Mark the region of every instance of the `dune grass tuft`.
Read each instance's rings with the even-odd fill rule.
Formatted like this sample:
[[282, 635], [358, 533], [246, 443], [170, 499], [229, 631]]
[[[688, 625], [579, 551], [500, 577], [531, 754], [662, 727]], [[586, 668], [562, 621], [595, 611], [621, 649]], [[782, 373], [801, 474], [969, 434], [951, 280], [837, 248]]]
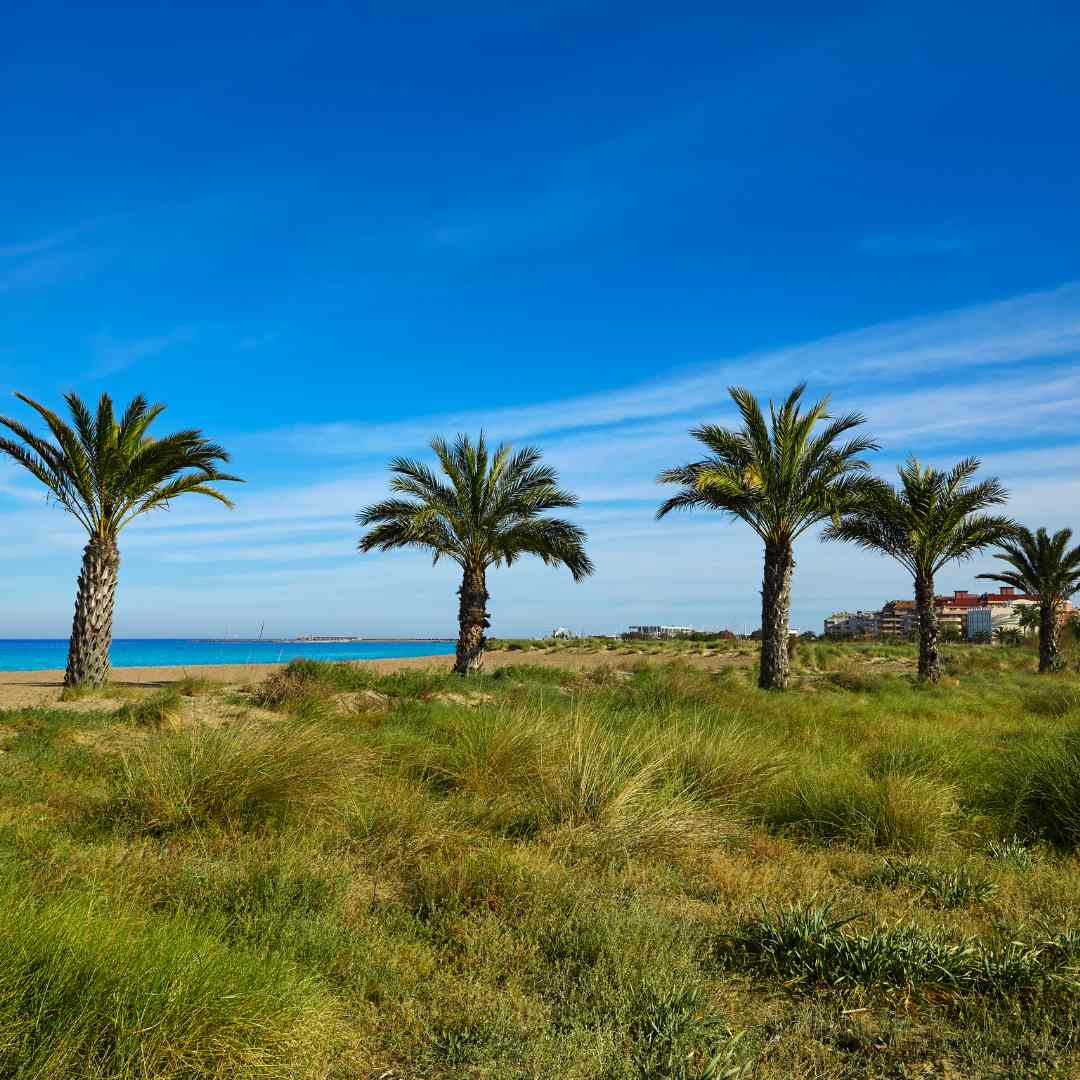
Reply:
[[231, 825], [280, 815], [290, 808], [308, 809], [339, 791], [347, 775], [358, 767], [355, 748], [341, 736], [324, 726], [285, 722], [273, 726], [245, 719], [219, 727], [196, 726], [179, 732], [164, 732], [123, 755], [105, 813], [138, 832], [156, 833], [213, 825]]
[[899, 774], [875, 777], [840, 767], [801, 774], [787, 785], [778, 785], [770, 794], [764, 816], [770, 826], [793, 835], [825, 841], [838, 841], [869, 849], [892, 848], [907, 851], [928, 850], [947, 842], [959, 824], [959, 811], [952, 788], [931, 778]]
[[1047, 841], [1059, 849], [1074, 850], [1080, 847], [1080, 729], [1074, 728], [1061, 734], [1058, 738], [1035, 745], [1013, 755], [1007, 764], [1002, 779], [1002, 800], [1011, 803], [1011, 823], [1014, 832]]
[[147, 921], [84, 898], [64, 897], [38, 903], [6, 886], [0, 908], [0, 1074], [45, 1080], [74, 1076], [118, 1080], [224, 1080], [228, 1077], [314, 1078], [321, 1075], [327, 1050], [338, 1024], [331, 1004], [313, 981], [281, 959], [228, 946], [181, 918]]

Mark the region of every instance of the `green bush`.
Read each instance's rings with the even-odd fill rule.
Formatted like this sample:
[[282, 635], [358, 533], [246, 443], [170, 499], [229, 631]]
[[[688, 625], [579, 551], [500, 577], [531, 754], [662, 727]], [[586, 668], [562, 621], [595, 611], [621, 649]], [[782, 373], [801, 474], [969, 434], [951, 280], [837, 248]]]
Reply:
[[656, 749], [662, 756], [662, 771], [675, 788], [734, 814], [746, 807], [758, 804], [762, 794], [773, 781], [790, 768], [790, 756], [763, 734], [746, 725], [727, 721], [700, 721], [695, 723], [674, 723], [660, 730]]

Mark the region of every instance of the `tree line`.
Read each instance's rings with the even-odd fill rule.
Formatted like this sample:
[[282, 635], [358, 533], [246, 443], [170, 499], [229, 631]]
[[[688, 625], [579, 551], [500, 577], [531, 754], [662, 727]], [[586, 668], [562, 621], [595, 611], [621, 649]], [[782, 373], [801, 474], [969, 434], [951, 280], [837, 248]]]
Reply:
[[[1071, 529], [1032, 531], [993, 509], [1006, 503], [1008, 493], [996, 478], [976, 480], [980, 461], [968, 457], [944, 471], [908, 459], [899, 469], [897, 485], [872, 476], [866, 455], [880, 449], [876, 441], [860, 432], [866, 418], [857, 412], [832, 416], [828, 396], [806, 407], [802, 383], [779, 405], [769, 401], [768, 416], [755, 396], [743, 387], [729, 389], [742, 426], [701, 425], [690, 432], [708, 451], [701, 459], [662, 471], [656, 480], [680, 488], [657, 509], [657, 519], [679, 510], [711, 509], [751, 527], [763, 543], [759, 687], [783, 691], [790, 681], [789, 627], [795, 540], [819, 524], [825, 542], [847, 542], [892, 557], [911, 574], [918, 622], [918, 678], [936, 683], [941, 673], [934, 576], [945, 566], [992, 548], [1009, 569], [979, 577], [1014, 586], [1037, 601], [1039, 610], [1039, 671], [1059, 669], [1059, 611], [1080, 586], [1080, 545], [1071, 548]], [[23, 394], [17, 394], [44, 422], [50, 435], [40, 435], [17, 419], [0, 416], [0, 451], [40, 480], [52, 500], [76, 518], [89, 533], [79, 577], [64, 686], [100, 685], [108, 679], [113, 612], [119, 567], [119, 534], [131, 521], [184, 495], [197, 494], [234, 506], [217, 484], [243, 482], [224, 470], [229, 454], [193, 428], [156, 439], [148, 430], [165, 408], [137, 395], [118, 418], [109, 395], [102, 394], [95, 411], [72, 392], [64, 396], [71, 422]], [[455, 671], [465, 676], [482, 670], [488, 620], [487, 572], [528, 555], [567, 569], [577, 582], [594, 572], [583, 529], [548, 512], [578, 505], [534, 447], [488, 446], [484, 434], [431, 441], [438, 469], [402, 456], [390, 462], [390, 497], [359, 512], [360, 552], [415, 548], [456, 563], [461, 570]]]

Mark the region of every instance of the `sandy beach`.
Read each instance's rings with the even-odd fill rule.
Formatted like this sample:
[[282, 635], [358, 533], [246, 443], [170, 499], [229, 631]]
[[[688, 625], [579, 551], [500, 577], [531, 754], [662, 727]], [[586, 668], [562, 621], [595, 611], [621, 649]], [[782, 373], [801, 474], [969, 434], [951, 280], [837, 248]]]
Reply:
[[[255, 664], [129, 667], [113, 667], [110, 682], [119, 687], [159, 688], [190, 676], [208, 679], [223, 685], [242, 686], [256, 683], [284, 664]], [[20, 708], [54, 704], [60, 700], [64, 673], [61, 669], [29, 671], [0, 672], [0, 708]], [[602, 666], [629, 666], [640, 658], [621, 653], [579, 652], [563, 648], [551, 653], [541, 651], [517, 652], [501, 651], [488, 653], [484, 662], [487, 670], [515, 664], [586, 668]], [[347, 662], [370, 667], [384, 673], [405, 669], [428, 668], [450, 669], [454, 658], [443, 653], [426, 656], [353, 661]], [[709, 666], [722, 666], [724, 662], [716, 657]], [[687, 657], [690, 662], [702, 663], [701, 658]]]

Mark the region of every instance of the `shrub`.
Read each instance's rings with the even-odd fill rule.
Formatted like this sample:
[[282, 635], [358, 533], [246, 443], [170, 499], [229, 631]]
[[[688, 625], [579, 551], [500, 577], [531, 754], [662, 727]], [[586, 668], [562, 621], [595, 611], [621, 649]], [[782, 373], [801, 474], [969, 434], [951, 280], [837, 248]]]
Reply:
[[829, 682], [834, 686], [851, 692], [872, 694], [880, 692], [886, 685], [886, 679], [879, 674], [853, 670], [840, 670], [832, 673], [829, 677]]
[[199, 726], [180, 732], [162, 734], [123, 756], [107, 809], [121, 821], [139, 831], [154, 833], [213, 824], [226, 825], [282, 813], [287, 807], [323, 801], [339, 789], [345, 776], [358, 766], [352, 746], [340, 736], [321, 727], [297, 723], [268, 725], [248, 720], [217, 728]]
[[98, 1077], [167, 1080], [237, 1077], [313, 1077], [324, 1074], [320, 1060], [336, 1026], [330, 1006], [315, 984], [281, 959], [227, 946], [177, 917], [149, 925], [119, 911], [105, 911], [101, 901], [67, 895], [43, 904], [4, 889], [0, 930], [0, 1074], [47, 1080], [69, 1077]]
[[439, 789], [459, 790], [495, 801], [511, 800], [533, 779], [542, 735], [541, 727], [532, 715], [522, 710], [499, 710], [482, 709], [456, 712], [452, 723], [441, 724], [434, 730], [428, 742], [407, 744], [397, 750], [397, 755], [407, 774], [411, 774]]
[[468, 852], [454, 851], [428, 854], [412, 868], [406, 892], [411, 911], [421, 918], [430, 918], [444, 911], [460, 912], [480, 909], [507, 909], [522, 901], [535, 887], [532, 875], [523, 867], [498, 850], [490, 848], [479, 848]]
[[315, 696], [359, 690], [370, 686], [370, 678], [366, 672], [346, 663], [335, 663], [314, 660], [294, 659], [282, 668], [273, 672], [254, 688], [251, 700], [260, 707], [274, 709], [289, 708], [305, 702]]
[[985, 854], [989, 859], [1007, 864], [1017, 869], [1027, 869], [1033, 866], [1036, 860], [1036, 852], [1018, 836], [1014, 835], [1001, 840], [990, 840], [987, 845]]

